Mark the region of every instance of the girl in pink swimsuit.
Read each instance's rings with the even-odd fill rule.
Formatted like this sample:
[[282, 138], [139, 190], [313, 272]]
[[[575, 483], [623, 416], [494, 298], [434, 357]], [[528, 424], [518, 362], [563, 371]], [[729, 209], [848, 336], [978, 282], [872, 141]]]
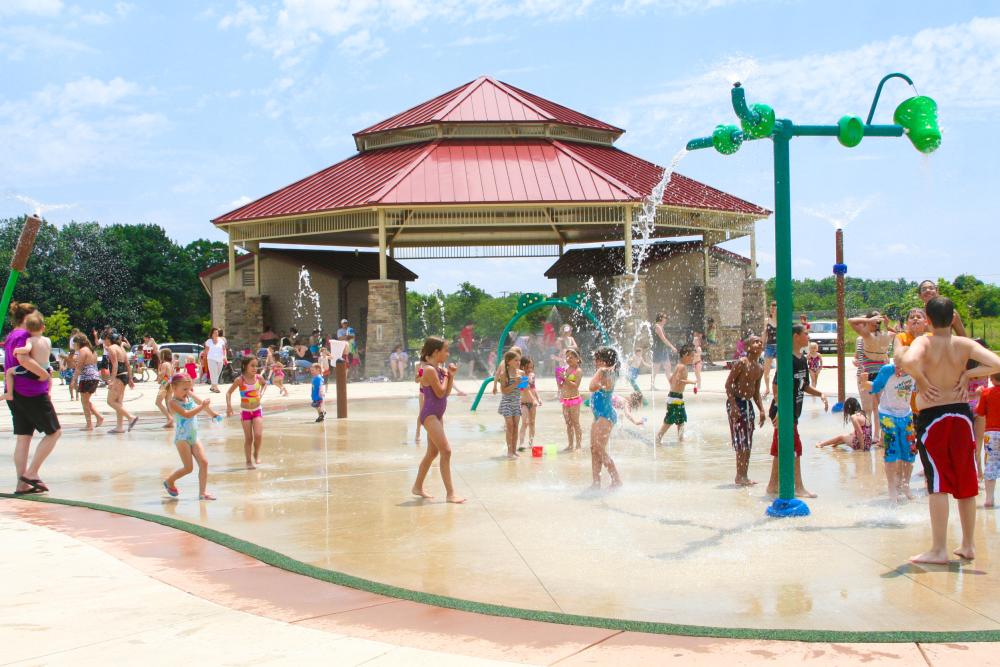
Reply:
[[244, 433], [244, 446], [247, 469], [254, 469], [261, 463], [260, 454], [263, 431], [263, 418], [261, 406], [261, 399], [267, 385], [263, 378], [258, 373], [258, 358], [246, 356], [241, 361], [241, 373], [234, 381], [226, 394], [227, 408], [227, 415], [232, 416], [234, 412], [231, 402], [233, 393], [238, 390], [240, 394], [241, 422]]
[[447, 405], [447, 398], [452, 389], [457, 365], [449, 364], [446, 371], [441, 366], [447, 361], [449, 354], [447, 341], [436, 336], [426, 338], [420, 354], [421, 367], [423, 371], [420, 377], [420, 390], [424, 398], [420, 413], [419, 420], [427, 433], [427, 450], [419, 465], [417, 477], [412, 488], [412, 493], [419, 498], [429, 499], [433, 497], [424, 490], [424, 482], [434, 459], [440, 455], [440, 474], [446, 490], [446, 501], [450, 503], [462, 503], [466, 500], [456, 495], [453, 487], [450, 466], [451, 448], [443, 428], [443, 418]]
[[567, 431], [568, 445], [564, 451], [580, 450], [582, 446], [582, 428], [580, 422], [580, 407], [583, 402], [579, 389], [582, 378], [581, 358], [575, 349], [566, 349], [565, 356], [567, 367], [556, 368], [556, 378]]

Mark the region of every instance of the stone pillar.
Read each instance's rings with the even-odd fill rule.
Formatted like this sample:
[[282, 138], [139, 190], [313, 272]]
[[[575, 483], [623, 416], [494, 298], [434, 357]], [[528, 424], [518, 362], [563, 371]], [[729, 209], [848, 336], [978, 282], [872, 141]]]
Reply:
[[366, 326], [366, 358], [365, 375], [376, 376], [386, 374], [386, 364], [394, 346], [403, 342], [404, 337], [400, 281], [394, 280], [368, 280], [368, 306]]
[[635, 344], [640, 337], [648, 334], [650, 316], [648, 310], [648, 305], [646, 287], [646, 276], [640, 274], [634, 287], [632, 285], [634, 279], [633, 275], [617, 275], [612, 277], [612, 284], [614, 296], [620, 296], [623, 311], [631, 314], [619, 321], [601, 323], [609, 327], [608, 334], [621, 345], [624, 354], [630, 354]]
[[242, 290], [225, 290], [224, 295], [224, 320], [221, 326], [225, 333], [227, 339], [234, 350], [241, 350], [246, 347], [253, 348], [263, 330], [266, 298], [258, 295], [248, 295]]
[[740, 336], [745, 336], [749, 331], [759, 335], [763, 331], [767, 315], [765, 283], [762, 279], [748, 279], [743, 283], [741, 329]]

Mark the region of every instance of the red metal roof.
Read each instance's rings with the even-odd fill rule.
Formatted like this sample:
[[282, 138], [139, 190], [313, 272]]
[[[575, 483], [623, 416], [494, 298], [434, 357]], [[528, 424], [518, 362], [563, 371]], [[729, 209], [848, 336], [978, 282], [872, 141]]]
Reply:
[[[543, 139], [473, 139], [465, 140], [445, 140], [363, 152], [213, 220], [215, 224], [378, 205], [432, 204], [573, 203], [639, 201], [649, 194], [662, 175], [660, 167], [612, 147]], [[663, 198], [663, 204], [766, 216], [770, 211], [674, 172]]]
[[[613, 175], [624, 184], [645, 196], [651, 192], [662, 176], [663, 168], [613, 147], [578, 143], [563, 142], [563, 147], [604, 173]], [[771, 211], [685, 176], [675, 171], [664, 193], [662, 203], [668, 205], [726, 211], [756, 215], [769, 216]]]
[[442, 122], [551, 122], [596, 129], [621, 134], [623, 130], [568, 108], [491, 78], [483, 76], [356, 133], [355, 137], [396, 129]]

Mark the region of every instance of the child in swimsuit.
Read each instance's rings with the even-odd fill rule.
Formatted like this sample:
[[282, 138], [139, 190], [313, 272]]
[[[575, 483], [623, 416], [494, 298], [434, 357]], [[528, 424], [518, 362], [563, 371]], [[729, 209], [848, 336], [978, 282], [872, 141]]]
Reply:
[[823, 359], [819, 352], [819, 347], [817, 342], [811, 342], [808, 348], [807, 361], [807, 365], [810, 376], [810, 385], [817, 386], [818, 380], [823, 364]]
[[163, 428], [172, 428], [174, 425], [174, 420], [172, 415], [166, 404], [170, 394], [170, 383], [174, 373], [172, 359], [172, 353], [170, 349], [166, 348], [160, 350], [160, 358], [161, 362], [157, 370], [157, 380], [159, 386], [155, 402], [156, 407], [163, 413], [167, 420]]
[[692, 363], [696, 356], [696, 350], [692, 344], [686, 344], [681, 347], [680, 352], [681, 361], [675, 367], [670, 377], [670, 389], [667, 400], [667, 408], [663, 423], [656, 437], [656, 445], [661, 445], [663, 437], [672, 425], [677, 425], [678, 435], [678, 443], [682, 444], [684, 440], [684, 426], [687, 420], [683, 392], [687, 385], [692, 384], [697, 385], [697, 381], [687, 380], [687, 366]]
[[504, 354], [502, 367], [502, 372], [495, 377], [495, 381], [501, 384], [502, 397], [497, 412], [504, 418], [507, 455], [509, 459], [517, 458], [517, 444], [518, 428], [521, 412], [519, 385], [522, 377], [520, 366], [521, 357], [520, 353], [512, 349]]
[[565, 356], [567, 366], [556, 368], [556, 377], [568, 439], [568, 446], [564, 451], [570, 452], [582, 448], [582, 428], [580, 422], [580, 406], [584, 402], [579, 390], [582, 379], [581, 359], [577, 351], [573, 349], [566, 349]]
[[617, 420], [617, 414], [613, 406], [612, 397], [617, 377], [618, 361], [617, 353], [610, 347], [602, 347], [594, 352], [594, 358], [597, 369], [589, 385], [591, 395], [590, 404], [595, 419], [591, 429], [591, 444], [593, 489], [601, 489], [601, 468], [606, 468], [612, 480], [611, 488], [622, 487], [622, 482], [614, 462], [607, 450], [611, 431]]
[[288, 396], [288, 390], [284, 386], [284, 380], [285, 376], [284, 367], [281, 362], [275, 362], [271, 367], [272, 371], [272, 375], [271, 379], [273, 384], [277, 386], [282, 396]]
[[524, 357], [520, 363], [522, 374], [522, 378], [518, 385], [520, 396], [521, 409], [523, 418], [521, 424], [519, 438], [519, 446], [523, 447], [526, 433], [528, 437], [528, 446], [532, 446], [535, 433], [535, 424], [537, 408], [542, 403], [537, 394], [533, 362], [530, 358]]
[[634, 415], [634, 411], [640, 408], [643, 402], [643, 395], [640, 390], [631, 394], [627, 400], [616, 394], [612, 396], [612, 406], [616, 411], [620, 410], [629, 421], [638, 426], [644, 426], [647, 422], [646, 417], [640, 418]]
[[198, 402], [193, 394], [192, 379], [184, 374], [175, 374], [170, 381], [171, 398], [170, 403], [170, 410], [174, 413], [176, 425], [174, 442], [183, 465], [162, 482], [166, 492], [172, 497], [177, 497], [179, 492], [175, 485], [177, 480], [193, 471], [193, 460], [197, 462], [199, 469], [199, 500], [215, 500], [215, 497], [207, 492], [207, 480], [208, 464], [203, 445], [198, 439], [197, 422], [198, 413], [208, 408], [210, 399]]
[[641, 393], [637, 383], [637, 379], [643, 366], [652, 369], [652, 362], [648, 352], [645, 346], [641, 344], [637, 344], [627, 363], [627, 378], [634, 391]]
[[465, 499], [457, 496], [454, 491], [450, 469], [451, 447], [443, 428], [443, 418], [447, 405], [447, 398], [452, 388], [457, 368], [455, 364], [449, 364], [447, 370], [440, 367], [449, 359], [448, 342], [436, 335], [426, 338], [420, 353], [421, 370], [420, 381], [420, 390], [424, 397], [423, 403], [418, 419], [427, 432], [427, 450], [419, 465], [417, 477], [411, 491], [415, 496], [428, 499], [433, 497], [424, 490], [424, 481], [435, 458], [440, 455], [440, 474], [446, 490], [446, 501], [450, 503], [463, 503]]
[[233, 382], [226, 395], [227, 415], [232, 416], [234, 412], [231, 402], [233, 393], [238, 390], [240, 394], [241, 422], [244, 434], [244, 449], [247, 469], [254, 469], [261, 463], [260, 454], [263, 431], [263, 420], [261, 400], [267, 385], [258, 372], [258, 360], [254, 357], [245, 356], [241, 360], [241, 373]]
[[872, 446], [872, 428], [858, 399], [851, 397], [846, 400], [843, 407], [844, 423], [850, 422], [852, 430], [846, 433], [840, 434], [817, 444], [817, 449], [829, 446], [846, 445], [855, 451], [869, 451]]

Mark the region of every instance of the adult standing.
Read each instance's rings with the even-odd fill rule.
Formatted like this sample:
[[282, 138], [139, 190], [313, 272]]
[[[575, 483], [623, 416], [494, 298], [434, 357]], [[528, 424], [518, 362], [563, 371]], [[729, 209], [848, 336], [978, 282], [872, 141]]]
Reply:
[[[12, 415], [13, 431], [16, 438], [14, 459], [17, 481], [15, 495], [22, 495], [48, 492], [48, 487], [40, 480], [39, 469], [54, 448], [61, 434], [61, 428], [49, 395], [51, 375], [27, 354], [15, 359], [13, 350], [23, 346], [31, 334], [23, 327], [25, 318], [37, 310], [33, 304], [13, 302], [10, 307], [10, 316], [14, 329], [7, 335], [4, 345], [4, 366], [19, 364], [39, 378], [35, 379], [22, 375], [16, 375], [13, 384], [13, 399], [7, 403]], [[39, 443], [29, 464], [31, 441], [36, 431], [46, 434]]]
[[[109, 332], [104, 335], [103, 346], [109, 363], [110, 375], [108, 382], [108, 389], [107, 404], [116, 412], [117, 426], [109, 432], [115, 434], [124, 433], [133, 429], [138, 420], [138, 416], [131, 415], [124, 407], [124, 393], [126, 387], [134, 388], [131, 366], [126, 352], [121, 343], [121, 336], [115, 332]], [[127, 430], [124, 423], [127, 418], [128, 422]]]
[[215, 393], [221, 393], [218, 385], [219, 379], [223, 368], [225, 364], [227, 343], [226, 339], [221, 336], [220, 329], [213, 327], [210, 332], [210, 338], [206, 340], [205, 347], [207, 358], [207, 363], [211, 385], [209, 390]]
[[[934, 281], [928, 280], [924, 280], [918, 286], [918, 294], [925, 307], [925, 313], [928, 302], [932, 299], [940, 296], [939, 290], [937, 285]], [[963, 337], [967, 336], [963, 321], [956, 308], [954, 311], [951, 327], [952, 332], [956, 335]]]
[[470, 370], [470, 376], [476, 376], [475, 360], [473, 348], [474, 344], [474, 323], [469, 319], [460, 331], [458, 337], [458, 347], [462, 361], [468, 363]]
[[155, 373], [159, 365], [159, 346], [153, 337], [148, 334], [143, 335], [142, 354], [144, 365]]
[[315, 361], [315, 359], [308, 344], [308, 339], [304, 336], [300, 336], [293, 347], [292, 354], [296, 371], [293, 376], [293, 383], [297, 383], [299, 371], [308, 372], [310, 368]]
[[349, 325], [349, 320], [345, 318], [340, 321], [340, 327], [337, 331], [337, 339], [347, 343], [346, 351], [347, 355], [348, 368], [351, 375], [355, 375], [355, 369], [360, 367], [360, 361], [357, 357], [356, 334], [354, 328]]
[[265, 325], [264, 330], [258, 340], [264, 349], [276, 344], [278, 340], [278, 336], [272, 329], [271, 325]]
[[92, 397], [99, 385], [100, 377], [97, 367], [97, 358], [88, 338], [80, 332], [71, 338], [71, 344], [75, 349], [77, 356], [77, 361], [73, 381], [76, 385], [84, 415], [86, 424], [85, 430], [89, 431], [95, 429], [91, 419], [96, 417], [96, 427], [100, 428], [105, 420], [92, 403]]
[[667, 318], [665, 313], [660, 312], [656, 314], [653, 330], [652, 370], [651, 389], [655, 389], [655, 380], [658, 368], [662, 369], [665, 376], [669, 378], [672, 372], [670, 356], [671, 352], [677, 353], [677, 349], [666, 335], [665, 326]]

